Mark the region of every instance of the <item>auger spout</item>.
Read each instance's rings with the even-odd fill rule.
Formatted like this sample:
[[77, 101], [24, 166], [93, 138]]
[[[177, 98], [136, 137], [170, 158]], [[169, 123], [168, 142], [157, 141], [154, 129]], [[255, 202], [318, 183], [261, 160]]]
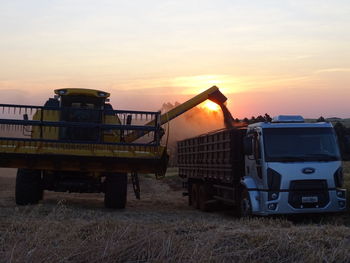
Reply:
[[[198, 105], [208, 99], [218, 104], [222, 109], [225, 117], [225, 111], [228, 111], [224, 104], [228, 98], [223, 95], [220, 91], [218, 87], [214, 86], [199, 94], [185, 102], [181, 104], [167, 112], [161, 115], [158, 121], [160, 126], [168, 122]], [[133, 142], [148, 133], [144, 131], [135, 131], [125, 136], [125, 142]], [[154, 126], [156, 120], [153, 120], [146, 124], [146, 126]], [[232, 123], [232, 120], [227, 121]], [[229, 114], [231, 117], [232, 118], [231, 114]], [[225, 122], [226, 124], [226, 117]]]

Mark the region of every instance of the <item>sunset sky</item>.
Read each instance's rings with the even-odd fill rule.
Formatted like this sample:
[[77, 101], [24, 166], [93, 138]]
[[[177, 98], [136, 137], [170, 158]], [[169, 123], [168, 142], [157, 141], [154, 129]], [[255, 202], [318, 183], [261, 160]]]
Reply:
[[0, 5], [0, 103], [42, 104], [58, 88], [93, 88], [111, 92], [111, 102], [115, 108], [154, 110], [160, 109], [164, 102], [181, 102], [216, 84], [229, 99], [228, 106], [234, 116], [241, 118], [267, 113], [271, 115], [282, 114], [301, 114], [307, 117], [350, 117], [350, 0], [317, 1], [303, 0], [298, 1], [270, 0], [263, 1], [207, 0], [194, 1], [140, 0], [127, 1], [115, 0], [37, 0], [33, 1], [1, 0]]

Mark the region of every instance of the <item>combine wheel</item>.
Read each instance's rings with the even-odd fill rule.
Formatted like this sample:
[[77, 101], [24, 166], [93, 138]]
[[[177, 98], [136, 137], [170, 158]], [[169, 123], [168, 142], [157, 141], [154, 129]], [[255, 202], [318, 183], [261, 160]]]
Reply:
[[41, 170], [18, 169], [17, 173], [15, 194], [16, 204], [20, 205], [37, 204], [43, 197], [43, 192], [41, 174]]
[[105, 194], [104, 203], [106, 208], [119, 209], [124, 209], [126, 205], [127, 197], [127, 173], [117, 173], [115, 174], [107, 175], [105, 182]]
[[199, 191], [200, 185], [198, 183], [194, 183], [192, 184], [191, 195], [192, 206], [196, 209], [199, 209], [200, 208], [199, 197]]

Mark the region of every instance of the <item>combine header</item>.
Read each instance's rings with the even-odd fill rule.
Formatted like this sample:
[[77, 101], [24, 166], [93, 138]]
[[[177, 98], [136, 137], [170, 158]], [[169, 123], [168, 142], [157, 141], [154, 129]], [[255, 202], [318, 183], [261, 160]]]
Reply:
[[146, 111], [114, 110], [108, 102], [110, 94], [102, 91], [85, 89], [63, 89], [55, 90], [56, 96], [50, 99], [42, 106], [0, 104], [0, 167], [19, 168], [16, 180], [16, 203], [20, 205], [34, 204], [43, 198], [43, 190], [86, 193], [99, 192], [105, 192], [105, 206], [111, 208], [124, 208], [126, 203], [127, 185], [127, 174], [130, 173], [136, 196], [140, 198], [140, 189], [138, 181], [138, 173], [153, 173], [159, 176], [165, 175], [168, 159], [166, 147], [161, 145], [161, 141], [164, 131], [161, 126], [207, 99], [214, 101], [221, 104], [226, 101], [226, 97], [214, 86], [166, 113]]

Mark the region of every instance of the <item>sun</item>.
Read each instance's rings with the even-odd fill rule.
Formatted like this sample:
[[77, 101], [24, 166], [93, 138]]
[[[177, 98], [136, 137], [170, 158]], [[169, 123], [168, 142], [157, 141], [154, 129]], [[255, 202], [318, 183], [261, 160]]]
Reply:
[[220, 106], [217, 104], [209, 100], [208, 100], [204, 102], [201, 106], [206, 109], [210, 111], [218, 111], [220, 110]]

